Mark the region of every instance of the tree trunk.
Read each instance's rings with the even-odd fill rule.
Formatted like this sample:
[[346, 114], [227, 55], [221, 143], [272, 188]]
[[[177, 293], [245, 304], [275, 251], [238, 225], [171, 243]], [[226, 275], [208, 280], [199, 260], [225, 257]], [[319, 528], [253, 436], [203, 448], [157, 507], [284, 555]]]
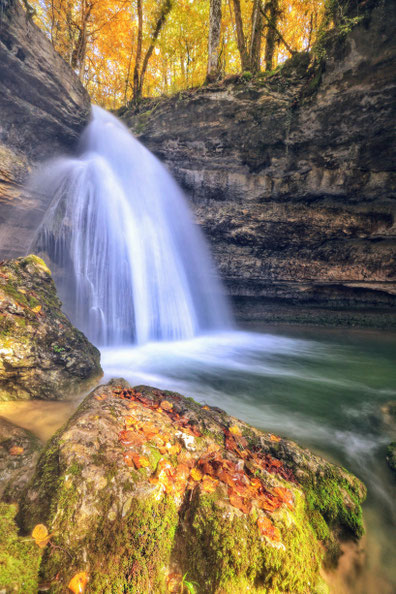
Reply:
[[138, 26], [137, 46], [133, 80], [133, 97], [136, 101], [139, 97], [140, 78], [139, 73], [142, 51], [142, 43], [143, 23], [142, 4], [142, 0], [137, 0]]
[[252, 9], [251, 28], [250, 55], [250, 68], [252, 73], [256, 73], [260, 71], [261, 46], [261, 42], [263, 29], [263, 20], [260, 8], [261, 8], [261, 0], [254, 0], [253, 11]]
[[265, 67], [267, 71], [272, 70], [275, 50], [276, 42], [278, 38], [277, 31], [277, 23], [279, 12], [279, 0], [269, 0], [266, 5], [265, 9], [265, 13], [268, 21], [266, 38], [265, 57]]
[[[144, 58], [142, 68], [140, 75], [139, 80], [138, 92], [135, 99], [140, 99], [142, 95], [144, 79], [148, 64], [149, 61], [154, 49], [157, 40], [161, 30], [172, 7], [173, 0], [164, 0], [159, 17], [158, 18], [151, 41]], [[142, 0], [138, 0], [139, 2]]]
[[237, 44], [240, 56], [241, 62], [241, 67], [242, 71], [246, 71], [250, 70], [250, 63], [249, 56], [247, 51], [244, 33], [243, 29], [243, 25], [241, 11], [240, 0], [233, 0], [234, 12], [236, 29], [237, 39]]
[[210, 0], [209, 32], [208, 47], [208, 55], [207, 74], [206, 78], [207, 82], [212, 82], [218, 79], [220, 75], [219, 50], [220, 41], [221, 21], [222, 12], [221, 5], [222, 0]]

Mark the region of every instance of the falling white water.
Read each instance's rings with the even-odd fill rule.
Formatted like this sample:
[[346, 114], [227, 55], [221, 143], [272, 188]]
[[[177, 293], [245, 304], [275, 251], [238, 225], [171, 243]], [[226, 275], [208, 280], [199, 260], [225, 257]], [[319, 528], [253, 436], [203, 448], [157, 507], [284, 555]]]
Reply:
[[216, 276], [204, 238], [192, 218], [181, 190], [166, 169], [128, 130], [117, 118], [98, 107], [93, 107], [93, 117], [82, 136], [79, 156], [75, 158], [62, 158], [51, 163], [38, 173], [34, 182], [36, 189], [54, 197], [33, 242], [33, 251], [46, 254], [51, 261], [58, 288], [67, 311], [74, 322], [96, 344], [144, 343], [151, 340], [188, 339], [201, 333], [231, 326], [231, 314], [220, 283]]

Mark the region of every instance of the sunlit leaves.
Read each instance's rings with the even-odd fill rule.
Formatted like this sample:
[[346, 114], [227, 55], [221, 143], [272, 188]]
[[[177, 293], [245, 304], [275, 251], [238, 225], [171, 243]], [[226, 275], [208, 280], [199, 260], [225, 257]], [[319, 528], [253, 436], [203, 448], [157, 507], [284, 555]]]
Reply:
[[83, 571], [78, 573], [73, 576], [68, 585], [69, 590], [75, 594], [84, 594], [88, 581], [88, 576], [87, 572]]
[[[137, 37], [137, 18], [136, 3], [123, 0], [93, 0], [83, 5], [77, 1], [65, 2], [61, 0], [29, 0], [37, 12], [36, 21], [47, 33], [57, 51], [76, 71], [89, 92], [94, 102], [109, 108], [115, 108], [132, 99], [132, 81], [136, 55]], [[201, 85], [205, 80], [208, 55], [209, 0], [178, 0], [173, 2], [173, 6], [161, 31], [148, 65], [143, 90], [143, 95], [152, 96], [175, 93], [180, 90]], [[320, 25], [323, 11], [323, 0], [279, 0], [280, 13], [278, 23], [279, 31], [293, 50], [300, 51], [311, 47]], [[223, 76], [241, 71], [240, 59], [236, 43], [235, 22], [230, 3], [223, 3], [220, 48], [221, 71]], [[143, 54], [147, 51], [162, 0], [143, 0]], [[252, 9], [252, 0], [241, 0], [241, 10], [245, 35], [249, 37]], [[283, 43], [277, 43], [274, 65], [281, 63], [290, 56]], [[263, 35], [262, 62], [263, 62], [266, 28], [264, 26]], [[82, 30], [84, 34], [84, 44], [80, 43]]]
[[32, 537], [37, 545], [41, 548], [44, 548], [48, 543], [51, 537], [48, 532], [48, 530], [46, 526], [42, 524], [37, 524], [34, 528], [32, 532]]
[[13, 456], [15, 456], [22, 455], [24, 452], [24, 448], [19, 446], [12, 446], [9, 450], [9, 454]]

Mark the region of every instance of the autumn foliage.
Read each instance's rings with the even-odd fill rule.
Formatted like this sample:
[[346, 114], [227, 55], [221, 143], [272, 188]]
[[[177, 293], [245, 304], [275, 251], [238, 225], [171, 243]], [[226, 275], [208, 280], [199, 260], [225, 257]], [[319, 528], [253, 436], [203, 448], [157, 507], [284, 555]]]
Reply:
[[297, 51], [309, 50], [312, 46], [323, 18], [323, 0], [233, 0], [228, 2], [211, 0], [29, 0], [35, 12], [34, 21], [45, 30], [54, 47], [77, 73], [95, 103], [114, 108], [141, 97], [172, 93], [203, 84], [210, 70], [211, 79], [220, 78], [247, 70], [254, 72], [274, 68]]

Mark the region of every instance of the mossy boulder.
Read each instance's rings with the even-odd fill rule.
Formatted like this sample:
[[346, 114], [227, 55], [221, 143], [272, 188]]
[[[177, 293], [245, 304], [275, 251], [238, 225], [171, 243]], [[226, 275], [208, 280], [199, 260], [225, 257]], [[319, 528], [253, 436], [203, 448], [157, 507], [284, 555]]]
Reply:
[[17, 502], [27, 484], [33, 476], [34, 471], [39, 455], [39, 453], [43, 446], [42, 442], [29, 431], [15, 425], [6, 419], [0, 417], [0, 499], [9, 502]]
[[35, 474], [25, 494], [19, 517], [24, 532], [29, 535], [36, 524], [45, 524], [52, 535], [52, 546], [43, 550], [40, 579], [51, 584], [51, 593], [64, 592], [71, 578], [84, 571], [89, 577], [87, 592], [101, 593], [182, 591], [183, 576], [200, 594], [256, 592], [327, 592], [320, 576], [320, 568], [341, 537], [358, 539], [363, 532], [361, 504], [365, 496], [365, 488], [356, 477], [282, 438], [261, 432], [215, 408], [203, 406], [178, 394], [143, 386], [132, 389], [126, 381], [118, 379], [99, 387], [87, 396], [70, 420], [51, 440], [40, 457]]
[[4, 261], [0, 265], [0, 400], [31, 399], [38, 398], [56, 400], [66, 398], [85, 384], [101, 376], [100, 353], [70, 321], [61, 310], [61, 303], [56, 294], [56, 289], [49, 270], [44, 261], [33, 255], [27, 257]]

